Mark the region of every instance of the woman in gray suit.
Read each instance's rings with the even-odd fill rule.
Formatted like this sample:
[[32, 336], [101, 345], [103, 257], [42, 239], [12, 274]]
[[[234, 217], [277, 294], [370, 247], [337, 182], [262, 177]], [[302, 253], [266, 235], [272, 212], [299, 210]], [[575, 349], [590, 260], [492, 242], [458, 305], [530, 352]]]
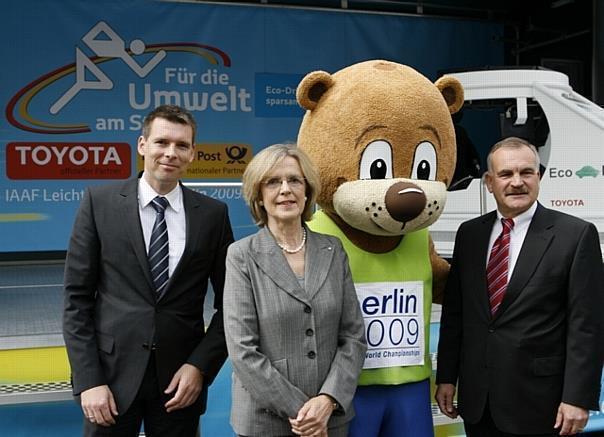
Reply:
[[337, 238], [311, 232], [302, 221], [310, 219], [320, 187], [318, 175], [309, 158], [296, 145], [277, 145], [263, 149], [248, 165], [243, 175], [243, 194], [260, 231], [231, 245], [228, 252], [224, 301], [224, 317], [226, 338], [233, 369], [231, 424], [239, 436], [274, 436], [297, 435], [310, 437], [345, 436], [354, 413], [351, 402], [365, 357], [366, 348], [363, 323], [345, 252]]

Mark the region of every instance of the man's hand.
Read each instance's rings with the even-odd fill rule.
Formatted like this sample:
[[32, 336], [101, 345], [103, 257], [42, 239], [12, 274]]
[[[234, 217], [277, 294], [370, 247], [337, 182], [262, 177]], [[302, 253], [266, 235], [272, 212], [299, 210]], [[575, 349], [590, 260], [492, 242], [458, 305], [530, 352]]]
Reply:
[[448, 417], [453, 419], [457, 418], [458, 414], [457, 409], [454, 407], [453, 402], [456, 390], [455, 385], [451, 384], [439, 384], [436, 389], [435, 398], [441, 412]]
[[573, 435], [582, 432], [588, 421], [588, 412], [586, 409], [561, 402], [559, 406], [555, 423], [554, 428], [560, 428], [560, 436]]
[[107, 427], [116, 424], [114, 417], [118, 415], [116, 404], [112, 393], [107, 385], [101, 385], [81, 392], [80, 396], [82, 409], [85, 416], [91, 423]]
[[299, 411], [295, 419], [290, 418], [289, 420], [292, 427], [292, 433], [305, 437], [322, 437], [327, 436], [327, 425], [333, 411], [334, 400], [330, 397], [322, 394], [308, 400]]
[[200, 370], [196, 367], [190, 364], [184, 363], [174, 375], [168, 387], [163, 393], [168, 394], [172, 393], [176, 390], [175, 394], [165, 405], [168, 412], [187, 407], [194, 403], [197, 399], [202, 389], [203, 381], [203, 376]]

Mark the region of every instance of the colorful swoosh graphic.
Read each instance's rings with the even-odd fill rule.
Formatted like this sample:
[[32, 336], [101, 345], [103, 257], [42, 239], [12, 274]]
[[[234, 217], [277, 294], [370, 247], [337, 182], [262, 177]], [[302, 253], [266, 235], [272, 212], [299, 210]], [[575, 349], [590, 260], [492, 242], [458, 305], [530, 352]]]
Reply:
[[[77, 71], [75, 62], [54, 70], [44, 75], [25, 86], [14, 95], [7, 105], [5, 112], [7, 120], [15, 127], [30, 132], [48, 134], [69, 134], [91, 132], [90, 127], [86, 124], [54, 124], [35, 119], [30, 114], [28, 108], [31, 101], [40, 92], [58, 80]], [[143, 53], [151, 53], [163, 50], [167, 52], [181, 52], [190, 53], [205, 58], [210, 64], [219, 65], [221, 60], [223, 66], [230, 67], [231, 61], [228, 55], [220, 49], [211, 46], [193, 43], [175, 42], [173, 43], [148, 45]], [[98, 64], [117, 59], [113, 58], [96, 56], [89, 58], [93, 63]], [[130, 50], [126, 51], [131, 54]]]
[[15, 222], [23, 222], [42, 221], [47, 220], [48, 216], [44, 214], [38, 213], [0, 213], [0, 223]]

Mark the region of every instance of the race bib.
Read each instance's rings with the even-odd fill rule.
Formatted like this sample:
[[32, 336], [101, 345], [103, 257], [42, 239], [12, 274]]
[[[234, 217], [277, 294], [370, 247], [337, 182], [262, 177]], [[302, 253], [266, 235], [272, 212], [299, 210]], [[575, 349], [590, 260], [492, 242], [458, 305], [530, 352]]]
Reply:
[[409, 282], [395, 282], [365, 283], [355, 284], [358, 299], [364, 319], [366, 336], [368, 348], [363, 369], [424, 365], [425, 343], [423, 300], [423, 283], [419, 280]]

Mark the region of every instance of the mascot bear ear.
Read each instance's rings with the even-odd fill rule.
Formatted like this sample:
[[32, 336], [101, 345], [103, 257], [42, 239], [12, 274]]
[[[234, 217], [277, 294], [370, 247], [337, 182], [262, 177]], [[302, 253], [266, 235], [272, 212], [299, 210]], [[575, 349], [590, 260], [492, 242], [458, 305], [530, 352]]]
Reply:
[[464, 92], [461, 83], [455, 78], [451, 76], [443, 76], [435, 82], [436, 87], [439, 89], [445, 100], [450, 113], [453, 114], [460, 110], [464, 102]]
[[334, 83], [332, 76], [328, 73], [323, 71], [314, 71], [305, 76], [297, 87], [296, 97], [299, 104], [306, 110], [313, 110], [317, 105], [324, 94]]

